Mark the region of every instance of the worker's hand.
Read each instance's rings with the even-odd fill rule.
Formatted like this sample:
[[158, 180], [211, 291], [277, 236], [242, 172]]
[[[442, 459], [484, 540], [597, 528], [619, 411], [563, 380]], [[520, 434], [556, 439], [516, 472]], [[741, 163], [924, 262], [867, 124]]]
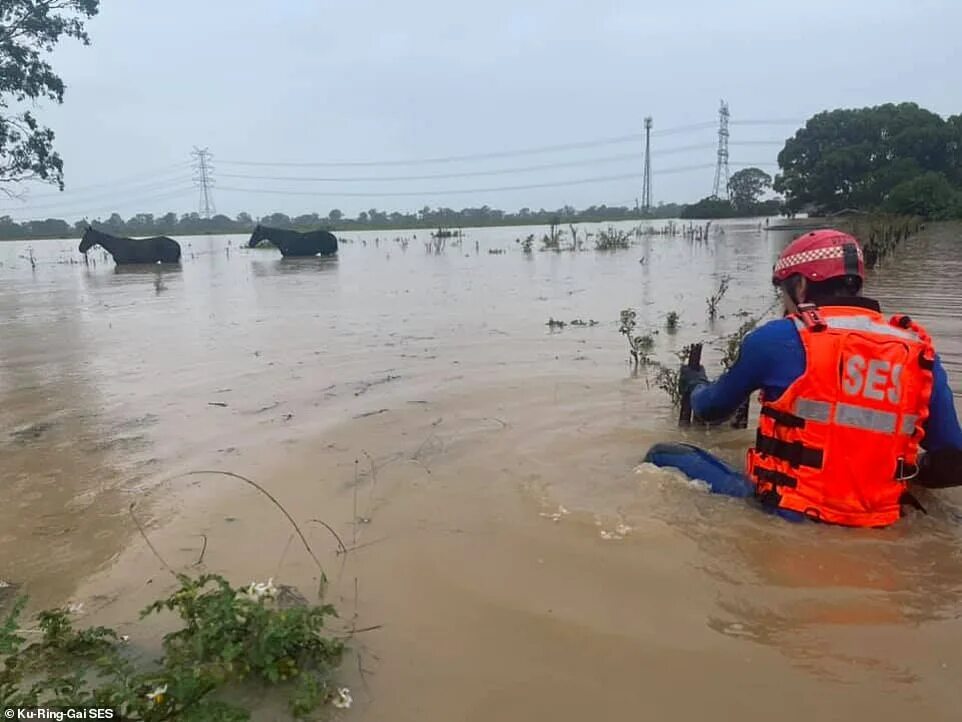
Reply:
[[679, 370], [679, 379], [680, 389], [683, 396], [688, 394], [698, 387], [709, 383], [706, 372], [703, 366], [700, 366], [696, 369], [692, 369], [684, 363]]

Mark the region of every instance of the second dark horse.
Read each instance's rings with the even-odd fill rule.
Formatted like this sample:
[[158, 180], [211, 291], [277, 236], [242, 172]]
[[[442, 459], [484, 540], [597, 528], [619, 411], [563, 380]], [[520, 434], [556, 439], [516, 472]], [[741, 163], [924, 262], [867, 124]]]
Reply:
[[181, 247], [176, 241], [166, 236], [162, 236], [140, 239], [113, 236], [88, 226], [79, 244], [79, 252], [86, 253], [92, 246], [99, 245], [112, 255], [116, 264], [179, 263], [181, 255]]
[[326, 256], [333, 255], [338, 252], [338, 242], [336, 236], [327, 231], [319, 230], [302, 233], [294, 231], [257, 225], [252, 233], [248, 246], [252, 248], [257, 246], [263, 240], [267, 240], [277, 247], [285, 257], [297, 257], [314, 256], [318, 254]]

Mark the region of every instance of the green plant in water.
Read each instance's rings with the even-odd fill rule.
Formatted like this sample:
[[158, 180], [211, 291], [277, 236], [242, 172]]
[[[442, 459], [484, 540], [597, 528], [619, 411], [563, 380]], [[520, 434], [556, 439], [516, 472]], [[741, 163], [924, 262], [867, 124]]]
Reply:
[[564, 328], [567, 324], [561, 320], [556, 320], [551, 317], [546, 324], [551, 330], [556, 328], [560, 330]]
[[634, 336], [636, 324], [636, 313], [631, 307], [621, 311], [619, 333], [625, 335], [629, 349], [629, 356], [635, 368], [641, 365], [647, 365], [650, 361], [650, 353], [654, 346], [654, 338], [649, 334], [641, 336]]
[[674, 332], [677, 330], [680, 316], [676, 311], [670, 311], [666, 317], [666, 329], [670, 332]]
[[708, 297], [706, 301], [708, 308], [708, 316], [711, 321], [716, 319], [718, 311], [718, 306], [726, 294], [731, 280], [726, 276], [720, 280], [719, 286], [715, 293]]
[[534, 234], [529, 234], [521, 243], [523, 253], [528, 254], [532, 253], [533, 246], [535, 239]]
[[549, 227], [549, 234], [542, 237], [542, 250], [561, 251], [560, 247], [561, 241], [564, 235], [564, 231], [560, 229], [560, 219], [554, 218]]
[[599, 232], [595, 245], [596, 250], [603, 251], [629, 249], [631, 242], [631, 233], [617, 229], [613, 225]]
[[680, 376], [679, 371], [665, 366], [661, 366], [655, 378], [655, 382], [656, 386], [664, 391], [669, 397], [673, 406], [676, 407], [680, 406], [682, 395], [680, 385]]
[[325, 619], [337, 615], [331, 605], [278, 607], [278, 590], [271, 581], [234, 589], [224, 578], [210, 573], [196, 578], [178, 574], [180, 587], [168, 597], [154, 602], [142, 612], [141, 617], [172, 610], [179, 616], [183, 627], [164, 636], [162, 656], [155, 665], [140, 670], [124, 655], [123, 639], [105, 626], [76, 631], [65, 609], [43, 612], [36, 616], [41, 639], [29, 644], [19, 634], [19, 619], [27, 600], [20, 597], [0, 627], [0, 707], [104, 707], [113, 709], [120, 719], [151, 721], [175, 719], [207, 722], [250, 719], [249, 710], [223, 700], [221, 693], [227, 686], [248, 683], [257, 687], [281, 687], [287, 694], [290, 710], [297, 718], [310, 715], [326, 702], [345, 707], [351, 702], [348, 690], [333, 688], [333, 675], [343, 655], [343, 643], [325, 633]]

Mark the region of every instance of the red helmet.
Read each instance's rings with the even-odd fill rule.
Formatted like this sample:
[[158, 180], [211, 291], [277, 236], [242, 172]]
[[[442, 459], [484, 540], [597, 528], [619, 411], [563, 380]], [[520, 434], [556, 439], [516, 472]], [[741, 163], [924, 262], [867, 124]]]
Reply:
[[797, 238], [782, 251], [773, 269], [773, 283], [777, 285], [798, 273], [810, 281], [818, 282], [837, 277], [850, 275], [864, 278], [864, 259], [863, 252], [856, 238], [848, 234], [832, 229], [820, 229], [805, 234]]

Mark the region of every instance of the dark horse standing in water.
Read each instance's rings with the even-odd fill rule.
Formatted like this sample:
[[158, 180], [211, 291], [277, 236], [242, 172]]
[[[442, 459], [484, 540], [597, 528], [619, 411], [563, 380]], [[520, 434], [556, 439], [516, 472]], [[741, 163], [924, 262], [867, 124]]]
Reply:
[[257, 225], [252, 233], [248, 246], [252, 248], [257, 246], [261, 241], [266, 239], [277, 247], [285, 257], [312, 256], [319, 254], [326, 256], [337, 254], [338, 248], [337, 237], [328, 231], [320, 230], [303, 233]]
[[92, 246], [99, 245], [109, 252], [117, 264], [179, 263], [181, 255], [181, 247], [176, 241], [168, 237], [162, 236], [140, 239], [112, 236], [88, 226], [79, 245], [79, 252], [86, 253]]

